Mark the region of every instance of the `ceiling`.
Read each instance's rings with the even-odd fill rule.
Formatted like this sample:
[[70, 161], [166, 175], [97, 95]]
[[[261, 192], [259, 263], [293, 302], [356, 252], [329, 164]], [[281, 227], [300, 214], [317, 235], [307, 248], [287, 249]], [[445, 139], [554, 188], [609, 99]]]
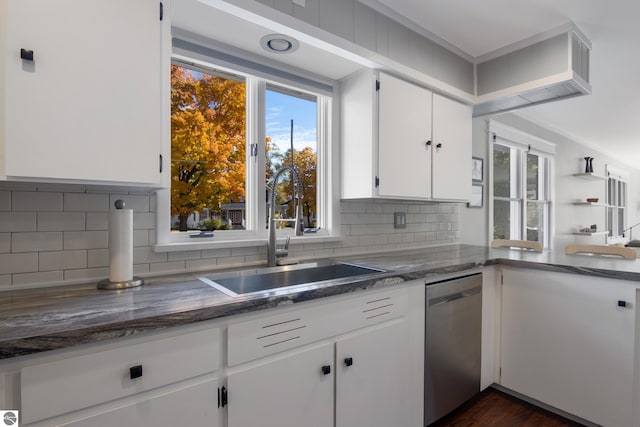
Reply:
[[[479, 1], [456, 0], [359, 0], [368, 5], [409, 21], [437, 37], [471, 60], [477, 59], [498, 49], [573, 21], [593, 43], [590, 72], [593, 94], [521, 109], [516, 113], [522, 117], [583, 144], [603, 151], [625, 163], [640, 169], [640, 57], [639, 53], [640, 27], [636, 22], [640, 14], [640, 3], [636, 0], [620, 0], [613, 3], [600, 0], [485, 0]], [[258, 43], [261, 37], [275, 31], [255, 22], [249, 22], [194, 0], [172, 1], [172, 24], [180, 28], [203, 35], [224, 45], [239, 47], [261, 59], [266, 55]], [[291, 55], [277, 55], [272, 64], [284, 63], [312, 74], [319, 64], [331, 64], [331, 67], [322, 66], [324, 77], [338, 79], [354, 71], [363, 65], [332, 54], [323, 49], [302, 42], [299, 50]]]

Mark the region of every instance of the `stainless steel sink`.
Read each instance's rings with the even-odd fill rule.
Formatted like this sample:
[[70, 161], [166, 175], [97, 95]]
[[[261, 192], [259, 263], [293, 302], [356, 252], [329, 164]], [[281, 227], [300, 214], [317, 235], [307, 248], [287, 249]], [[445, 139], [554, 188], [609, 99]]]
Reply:
[[312, 263], [289, 266], [266, 268], [257, 270], [241, 271], [230, 277], [225, 277], [219, 273], [199, 276], [198, 279], [211, 286], [233, 297], [268, 291], [276, 291], [295, 286], [314, 284], [320, 282], [380, 272], [385, 272], [383, 270], [344, 263], [337, 263], [325, 264]]

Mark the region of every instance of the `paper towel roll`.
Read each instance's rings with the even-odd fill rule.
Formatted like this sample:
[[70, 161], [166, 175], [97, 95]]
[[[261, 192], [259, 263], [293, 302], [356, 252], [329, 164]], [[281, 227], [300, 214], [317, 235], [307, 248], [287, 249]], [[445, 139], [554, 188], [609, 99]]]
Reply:
[[133, 211], [130, 209], [117, 209], [109, 211], [109, 249], [110, 269], [109, 280], [112, 282], [121, 282], [133, 280]]

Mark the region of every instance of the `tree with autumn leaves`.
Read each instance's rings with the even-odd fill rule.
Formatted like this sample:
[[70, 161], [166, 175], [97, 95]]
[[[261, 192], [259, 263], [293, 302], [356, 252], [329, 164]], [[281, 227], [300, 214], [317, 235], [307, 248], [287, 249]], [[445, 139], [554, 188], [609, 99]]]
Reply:
[[197, 76], [181, 67], [171, 66], [171, 73], [171, 134], [172, 160], [171, 215], [178, 215], [180, 231], [187, 231], [187, 219], [189, 215], [206, 207], [214, 211], [220, 211], [221, 204], [233, 200], [238, 201], [245, 198], [245, 162], [246, 116], [245, 105], [246, 91], [243, 83], [219, 77], [204, 74]]
[[[171, 132], [172, 162], [171, 215], [179, 217], [179, 231], [186, 231], [188, 215], [208, 208], [214, 212], [220, 212], [222, 204], [245, 199], [246, 159], [246, 91], [243, 83], [220, 77], [192, 72], [178, 66], [171, 66]], [[296, 168], [300, 171], [303, 190], [303, 212], [309, 226], [316, 211], [316, 157], [311, 148], [307, 147], [301, 151], [294, 150], [294, 161]], [[267, 181], [273, 176], [275, 168], [290, 164], [290, 152], [283, 154], [274, 151], [269, 154], [271, 146], [267, 137], [266, 146], [269, 162], [266, 168]], [[287, 195], [291, 184], [285, 179], [279, 186], [277, 193]]]

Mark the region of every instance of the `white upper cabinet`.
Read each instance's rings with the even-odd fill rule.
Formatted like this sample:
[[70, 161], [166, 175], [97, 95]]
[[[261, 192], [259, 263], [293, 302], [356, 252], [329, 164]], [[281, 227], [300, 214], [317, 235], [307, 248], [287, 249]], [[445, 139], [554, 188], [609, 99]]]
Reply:
[[469, 200], [471, 195], [471, 169], [472, 147], [471, 141], [472, 127], [472, 111], [471, 107], [451, 100], [434, 93], [433, 98], [433, 175], [432, 198], [442, 200]]
[[417, 199], [429, 197], [431, 186], [431, 169], [427, 166], [431, 164], [431, 149], [430, 144], [432, 129], [431, 123], [432, 103], [432, 93], [426, 89], [412, 85], [394, 77], [381, 73], [379, 77], [380, 85], [379, 97], [378, 172], [379, 182], [378, 195], [382, 197], [402, 197]]
[[0, 93], [4, 93], [0, 105], [0, 175], [3, 179], [158, 186], [161, 182], [163, 67], [168, 67], [168, 55], [163, 55], [163, 32], [168, 30], [167, 18], [161, 20], [159, 0], [82, 0], [0, 0], [0, 41], [4, 41], [0, 67]]
[[403, 199], [467, 201], [471, 191], [471, 107], [456, 102], [421, 87], [386, 74], [367, 70], [355, 74], [342, 82], [341, 90], [342, 102], [341, 140], [342, 146], [342, 198], [396, 198]]

